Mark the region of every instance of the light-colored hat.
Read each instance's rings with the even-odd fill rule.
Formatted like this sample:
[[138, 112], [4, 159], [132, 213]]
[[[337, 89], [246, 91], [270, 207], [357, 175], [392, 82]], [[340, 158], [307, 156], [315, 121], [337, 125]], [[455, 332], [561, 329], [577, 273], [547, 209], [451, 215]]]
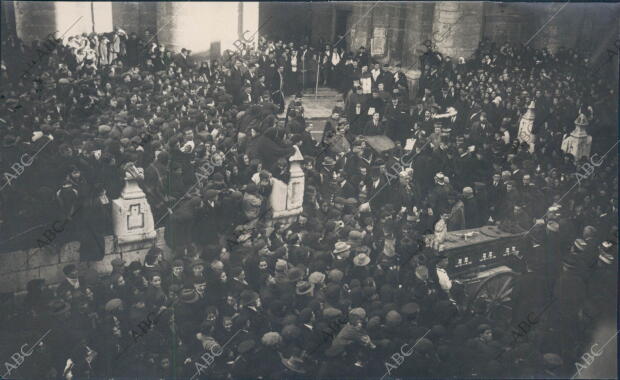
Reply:
[[324, 283], [326, 276], [324, 273], [320, 272], [312, 272], [308, 278], [308, 279], [310, 283], [315, 285]]
[[344, 242], [337, 242], [333, 251], [334, 254], [340, 256], [340, 254], [346, 252], [350, 251], [351, 247], [350, 245]]
[[576, 239], [574, 242], [574, 246], [580, 251], [584, 251], [587, 246], [587, 243], [582, 239]]
[[365, 266], [369, 264], [370, 263], [370, 259], [369, 256], [363, 253], [361, 253], [354, 257], [353, 262], [355, 266]]
[[364, 319], [366, 316], [367, 315], [365, 310], [363, 308], [359, 307], [358, 307], [350, 310], [349, 315], [350, 318], [355, 317], [362, 319]]
[[121, 299], [117, 298], [114, 298], [107, 302], [104, 307], [105, 311], [110, 312], [118, 309], [122, 307], [123, 303]]
[[269, 332], [264, 334], [261, 340], [262, 344], [269, 347], [274, 346], [278, 344], [282, 341], [282, 339], [281, 335], [277, 332]]
[[276, 262], [275, 266], [275, 270], [278, 271], [286, 271], [287, 269], [287, 263], [285, 260], [279, 259]]
[[349, 240], [353, 241], [354, 242], [360, 242], [363, 240], [363, 236], [362, 232], [354, 230], [353, 230], [349, 232], [348, 236]]
[[440, 184], [443, 184], [444, 182], [445, 177], [443, 173], [442, 172], [438, 172], [434, 177], [435, 181]]
[[311, 283], [307, 281], [298, 281], [296, 285], [296, 294], [299, 295], [305, 295], [311, 293], [314, 289], [314, 284]]
[[337, 269], [332, 269], [328, 274], [328, 280], [331, 282], [341, 282], [344, 276], [343, 272]]

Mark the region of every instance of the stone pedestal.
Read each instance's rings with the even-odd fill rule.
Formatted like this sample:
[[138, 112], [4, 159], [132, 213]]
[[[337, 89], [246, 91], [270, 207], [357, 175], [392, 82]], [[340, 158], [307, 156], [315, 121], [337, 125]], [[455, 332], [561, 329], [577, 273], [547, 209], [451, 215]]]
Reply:
[[273, 219], [287, 224], [295, 220], [298, 215], [302, 213], [303, 209], [303, 200], [305, 184], [305, 177], [301, 165], [303, 161], [303, 156], [295, 145], [296, 152], [289, 158], [290, 164], [290, 178], [288, 184], [276, 179], [273, 180], [273, 185], [272, 192], [270, 196], [270, 204], [273, 211]]
[[527, 111], [521, 118], [519, 123], [518, 140], [521, 142], [526, 142], [529, 146], [529, 150], [532, 154], [534, 152], [535, 136], [532, 132], [535, 116], [535, 104], [533, 100], [528, 107]]
[[572, 154], [575, 158], [576, 161], [584, 157], [589, 157], [591, 148], [592, 138], [585, 130], [585, 128], [589, 123], [585, 115], [581, 113], [575, 121], [575, 128], [571, 134], [563, 139], [561, 148], [563, 152]]
[[156, 235], [153, 216], [145, 194], [137, 183], [138, 179], [143, 179], [143, 169], [131, 166], [125, 173], [125, 186], [120, 197], [112, 202], [112, 212], [114, 231], [119, 245], [123, 244], [134, 243], [154, 239]]

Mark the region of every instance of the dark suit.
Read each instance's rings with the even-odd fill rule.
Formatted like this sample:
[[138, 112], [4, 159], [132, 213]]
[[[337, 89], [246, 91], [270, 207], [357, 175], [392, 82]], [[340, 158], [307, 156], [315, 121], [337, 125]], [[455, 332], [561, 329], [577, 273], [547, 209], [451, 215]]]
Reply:
[[358, 196], [358, 192], [356, 187], [347, 180], [343, 183], [338, 185], [335, 196], [340, 197], [347, 199], [348, 198], [356, 198], [356, 200]]
[[394, 79], [395, 87], [397, 86], [401, 86], [407, 89], [409, 88], [407, 78], [405, 74], [400, 72], [398, 72], [394, 74]]
[[176, 66], [180, 67], [185, 71], [189, 69], [190, 67], [189, 57], [183, 55], [179, 53], [173, 57], [173, 62], [174, 62]]
[[240, 98], [241, 105], [242, 104], [255, 104], [256, 102], [256, 97], [250, 94], [243, 92], [243, 93]]
[[230, 72], [229, 83], [230, 89], [229, 89], [234, 99], [235, 103], [239, 103], [240, 96], [244, 81], [243, 78], [243, 73], [239, 70], [237, 68], [233, 67]]
[[194, 241], [202, 245], [218, 244], [218, 233], [220, 226], [221, 208], [216, 202], [214, 206], [212, 206], [207, 202], [205, 202], [202, 208], [198, 210], [196, 217], [196, 221], [193, 226], [193, 233]]
[[79, 290], [83, 292], [87, 285], [85, 280], [83, 276], [78, 276], [78, 280], [79, 284], [78, 288], [76, 288], [71, 284], [69, 282], [66, 278], [63, 280], [56, 290], [56, 294], [60, 297], [62, 298], [64, 294], [65, 293], [70, 290]]
[[252, 90], [252, 96], [256, 99], [257, 99], [264, 94], [264, 92], [268, 90], [268, 88], [266, 84], [259, 81], [253, 83]]
[[463, 131], [464, 125], [464, 121], [460, 113], [458, 113], [458, 114], [449, 118], [444, 122], [444, 127], [452, 129], [453, 136], [456, 130], [458, 133], [462, 133], [460, 132]]
[[366, 52], [358, 52], [356, 55], [356, 59], [359, 63], [359, 67], [366, 66], [368, 66], [370, 61], [370, 57], [368, 53]]
[[379, 122], [375, 125], [372, 119], [364, 127], [362, 135], [366, 136], [385, 135], [385, 127], [383, 123]]
[[388, 202], [388, 197], [389, 189], [387, 189], [388, 185], [387, 178], [383, 175], [381, 175], [376, 186], [372, 179], [367, 183], [367, 190], [369, 202], [370, 202], [371, 210], [373, 213], [377, 213], [381, 207], [383, 205]]
[[396, 141], [400, 141], [404, 146], [404, 143], [409, 134], [409, 115], [405, 106], [400, 103], [398, 103], [395, 107], [393, 103], [389, 103], [386, 107], [385, 111], [385, 115], [387, 119], [387, 130], [386, 132], [387, 136]]
[[371, 78], [372, 82], [372, 87], [374, 88], [378, 86], [378, 83], [384, 83], [383, 80], [385, 79], [385, 75], [384, 71], [379, 69], [379, 71], [378, 75], [375, 75], [375, 72], [372, 70], [369, 71], [370, 73]]

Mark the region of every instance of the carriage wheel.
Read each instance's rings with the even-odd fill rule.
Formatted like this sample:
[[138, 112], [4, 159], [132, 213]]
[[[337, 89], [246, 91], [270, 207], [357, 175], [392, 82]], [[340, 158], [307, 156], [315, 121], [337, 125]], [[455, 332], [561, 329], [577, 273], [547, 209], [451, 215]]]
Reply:
[[468, 310], [473, 310], [474, 307], [482, 309], [484, 314], [492, 321], [503, 320], [510, 320], [512, 316], [512, 293], [515, 282], [516, 274], [512, 272], [504, 272], [490, 277], [483, 281], [469, 301]]

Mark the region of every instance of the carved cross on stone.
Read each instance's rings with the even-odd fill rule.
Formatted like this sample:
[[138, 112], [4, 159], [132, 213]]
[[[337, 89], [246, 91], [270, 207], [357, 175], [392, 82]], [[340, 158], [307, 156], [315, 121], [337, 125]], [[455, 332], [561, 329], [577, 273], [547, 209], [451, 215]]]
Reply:
[[134, 204], [130, 206], [128, 215], [127, 216], [127, 225], [129, 230], [140, 228], [144, 227], [144, 216], [140, 208], [140, 204]]

